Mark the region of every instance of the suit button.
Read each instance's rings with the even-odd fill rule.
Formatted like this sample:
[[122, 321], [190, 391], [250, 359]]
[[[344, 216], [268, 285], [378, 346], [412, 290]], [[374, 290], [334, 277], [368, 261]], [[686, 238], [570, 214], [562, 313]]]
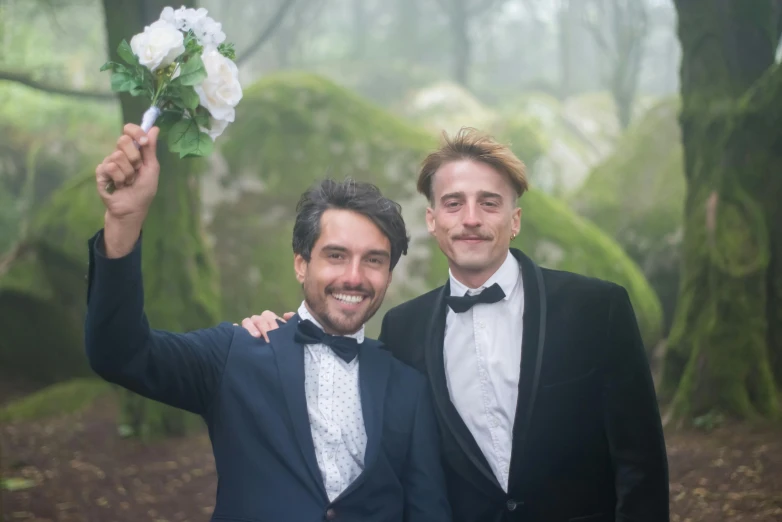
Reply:
[[336, 517], [336, 513], [334, 509], [330, 508], [326, 511], [325, 516], [325, 518], [328, 520], [334, 520]]
[[507, 510], [512, 512], [516, 510], [518, 506], [518, 504], [515, 500], [511, 499], [506, 502], [506, 504]]

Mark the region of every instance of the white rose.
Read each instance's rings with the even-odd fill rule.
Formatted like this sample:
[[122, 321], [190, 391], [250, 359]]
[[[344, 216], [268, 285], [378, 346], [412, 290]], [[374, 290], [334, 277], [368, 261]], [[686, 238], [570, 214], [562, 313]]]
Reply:
[[208, 129], [201, 127], [200, 130], [206, 133], [211, 137], [213, 141], [223, 133], [228, 126], [234, 119], [232, 114], [231, 120], [221, 120], [213, 118], [210, 118], [210, 128]]
[[214, 47], [204, 51], [202, 58], [208, 76], [200, 85], [193, 86], [200, 97], [200, 104], [208, 110], [213, 118], [220, 120], [233, 121], [234, 115], [234, 108], [242, 98], [243, 94], [238, 75], [238, 69], [235, 63], [221, 54]]
[[216, 46], [224, 42], [226, 38], [221, 24], [208, 17], [205, 17], [198, 20], [192, 27], [192, 29], [198, 40], [203, 46]]
[[153, 71], [159, 68], [167, 67], [181, 54], [185, 51], [183, 34], [174, 26], [163, 20], [159, 20], [144, 28], [144, 32], [136, 35], [131, 39], [130, 45], [133, 52], [139, 59], [140, 64]]

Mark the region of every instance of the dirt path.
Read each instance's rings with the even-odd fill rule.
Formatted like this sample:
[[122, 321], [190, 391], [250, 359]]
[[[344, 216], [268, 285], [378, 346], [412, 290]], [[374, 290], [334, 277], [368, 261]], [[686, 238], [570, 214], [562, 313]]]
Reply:
[[[4, 521], [23, 522], [129, 522], [152, 521], [161, 522], [208, 521], [213, 507], [215, 488], [215, 469], [208, 438], [203, 434], [147, 446], [115, 437], [114, 406], [109, 402], [101, 402], [83, 413], [40, 422], [3, 426], [0, 434], [3, 447], [2, 476], [30, 479], [36, 486], [3, 494]], [[782, 429], [752, 430], [742, 427], [729, 427], [707, 435], [700, 433], [676, 434], [668, 437], [671, 475], [671, 503], [674, 522], [782, 521]]]

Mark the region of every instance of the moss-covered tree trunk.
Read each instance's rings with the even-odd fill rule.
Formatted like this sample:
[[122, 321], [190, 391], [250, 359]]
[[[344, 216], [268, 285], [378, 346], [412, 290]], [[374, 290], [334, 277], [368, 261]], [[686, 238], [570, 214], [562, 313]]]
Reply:
[[771, 354], [780, 353], [780, 237], [779, 215], [782, 131], [778, 123], [782, 110], [782, 70], [773, 66], [777, 37], [777, 0], [676, 0], [682, 54], [681, 77], [682, 111], [680, 118], [685, 156], [687, 191], [685, 207], [685, 233], [681, 287], [663, 375], [663, 393], [672, 398], [671, 419], [679, 421], [716, 412], [744, 418], [777, 417], [780, 412]]
[[[200, 194], [197, 171], [204, 166], [203, 160], [181, 159], [168, 151], [163, 136], [157, 148], [161, 171], [158, 192], [146, 220], [143, 233], [144, 253], [143, 263], [146, 310], [152, 327], [174, 331], [186, 331], [213, 325], [219, 313], [219, 296], [216, 273], [212, 259], [205, 242], [200, 215]], [[149, 401], [127, 391], [122, 391], [122, 414], [121, 425], [132, 434], [142, 436], [182, 435], [192, 419], [181, 411]], [[166, 0], [103, 0], [109, 52], [114, 60], [117, 47], [122, 40], [130, 38], [158, 18], [163, 8], [171, 3]], [[142, 114], [146, 108], [144, 100], [123, 94], [121, 101], [124, 122], [140, 123]], [[184, 0], [173, 6], [195, 7], [195, 0]]]

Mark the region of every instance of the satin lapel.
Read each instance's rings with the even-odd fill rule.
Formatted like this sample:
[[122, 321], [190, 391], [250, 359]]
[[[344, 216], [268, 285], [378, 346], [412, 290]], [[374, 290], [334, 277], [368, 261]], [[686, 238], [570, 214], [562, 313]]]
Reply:
[[359, 476], [340, 496], [341, 498], [349, 494], [364, 482], [368, 473], [372, 468], [381, 448], [383, 429], [384, 410], [386, 391], [389, 376], [391, 359], [385, 352], [381, 352], [380, 343], [370, 339], [365, 339], [359, 351], [359, 383], [362, 412], [367, 438], [363, 471]]
[[509, 491], [513, 491], [522, 475], [517, 469], [522, 463], [523, 452], [537, 394], [545, 343], [546, 321], [547, 314], [546, 293], [542, 274], [540, 268], [520, 251], [511, 248], [511, 252], [520, 264], [524, 291], [524, 304], [521, 365], [520, 370], [519, 389], [513, 431], [513, 442], [509, 478]]
[[490, 484], [497, 488], [501, 487], [474, 438], [451, 401], [446, 379], [444, 364], [444, 340], [447, 310], [444, 298], [449, 295], [449, 284], [447, 283], [436, 295], [431, 321], [427, 330], [428, 336], [426, 340], [426, 365], [435, 405], [443, 427], [456, 441], [472, 467], [455, 465], [465, 478], [477, 486], [491, 493]]
[[317, 462], [308, 414], [305, 390], [304, 353], [302, 345], [293, 342], [294, 332], [299, 320], [297, 315], [285, 325], [268, 333], [271, 345], [277, 362], [281, 386], [292, 424], [292, 430], [298, 442], [298, 446], [306, 463], [307, 471], [303, 471], [306, 482], [313, 483], [318, 493], [328, 502], [328, 497], [323, 484], [323, 480]]

